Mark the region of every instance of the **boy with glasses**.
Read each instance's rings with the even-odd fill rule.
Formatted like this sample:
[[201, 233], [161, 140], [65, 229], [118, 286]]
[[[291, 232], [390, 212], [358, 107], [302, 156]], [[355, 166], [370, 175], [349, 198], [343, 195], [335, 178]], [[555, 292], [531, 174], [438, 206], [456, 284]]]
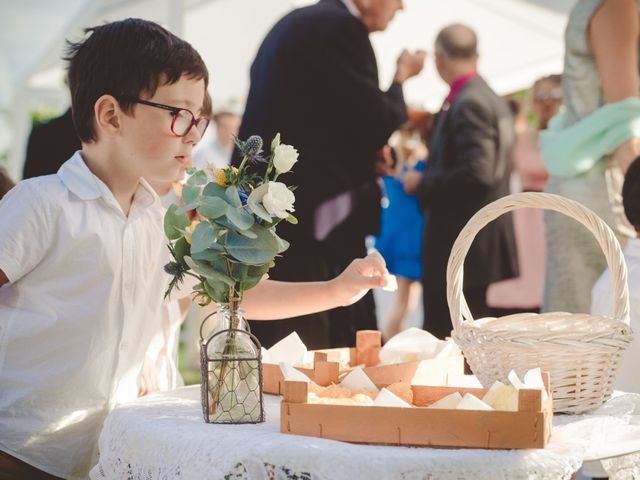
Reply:
[[[202, 114], [208, 80], [207, 69], [197, 52], [188, 44], [156, 24], [132, 18], [88, 29], [89, 37], [68, 47], [69, 76], [74, 122], [82, 147], [55, 174], [20, 182], [0, 203], [0, 448], [0, 478], [85, 478], [96, 457], [98, 436], [105, 416], [115, 404], [136, 398], [138, 378], [147, 345], [160, 326], [162, 299], [168, 279], [162, 267], [169, 260], [162, 225], [163, 210], [149, 182], [161, 184], [173, 181], [180, 169], [189, 164], [193, 146], [199, 141], [209, 121]], [[305, 314], [354, 302], [369, 289], [386, 283], [384, 263], [373, 257], [354, 261], [340, 276], [329, 282], [291, 284], [266, 280], [246, 293], [243, 308], [251, 318], [267, 319]]]

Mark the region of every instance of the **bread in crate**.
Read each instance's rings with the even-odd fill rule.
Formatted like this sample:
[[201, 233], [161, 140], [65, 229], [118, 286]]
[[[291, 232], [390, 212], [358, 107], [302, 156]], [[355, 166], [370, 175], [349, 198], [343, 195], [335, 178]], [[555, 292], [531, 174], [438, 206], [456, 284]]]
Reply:
[[427, 407], [456, 392], [461, 395], [470, 394], [482, 399], [489, 389], [417, 385], [411, 385], [413, 408], [309, 403], [310, 382], [284, 381], [284, 396], [281, 406], [281, 432], [356, 443], [435, 447], [514, 449], [544, 448], [548, 443], [551, 433], [553, 412], [548, 373], [543, 373], [546, 396], [541, 389], [519, 389], [517, 411], [440, 409]]
[[[392, 364], [380, 364], [379, 357], [381, 346], [381, 335], [379, 331], [363, 330], [356, 333], [356, 347], [327, 349], [313, 351], [313, 365], [305, 366], [294, 366], [297, 370], [301, 371], [317, 384], [323, 386], [339, 383], [341, 378], [355, 367], [362, 365], [366, 374], [379, 389], [394, 383], [401, 382], [437, 385], [447, 384], [450, 377], [456, 377], [464, 373], [464, 359], [455, 344], [448, 355], [426, 360], [415, 360]], [[278, 364], [263, 363], [263, 392], [278, 395], [283, 395], [284, 376]]]

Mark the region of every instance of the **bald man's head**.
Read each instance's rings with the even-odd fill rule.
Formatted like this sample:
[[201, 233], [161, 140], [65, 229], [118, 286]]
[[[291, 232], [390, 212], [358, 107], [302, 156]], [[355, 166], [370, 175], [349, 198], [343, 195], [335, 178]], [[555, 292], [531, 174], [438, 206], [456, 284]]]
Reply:
[[439, 33], [435, 42], [436, 52], [449, 59], [471, 60], [477, 56], [477, 37], [474, 31], [466, 25], [460, 24], [452, 24], [442, 29]]

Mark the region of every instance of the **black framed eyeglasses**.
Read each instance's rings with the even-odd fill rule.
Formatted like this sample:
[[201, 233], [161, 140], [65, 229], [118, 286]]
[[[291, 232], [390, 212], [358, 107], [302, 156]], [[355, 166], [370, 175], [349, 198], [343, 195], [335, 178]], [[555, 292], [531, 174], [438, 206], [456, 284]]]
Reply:
[[136, 98], [125, 98], [124, 100], [166, 110], [171, 112], [173, 118], [171, 124], [171, 130], [174, 135], [181, 137], [185, 136], [188, 134], [192, 127], [195, 127], [202, 138], [209, 124], [209, 119], [202, 117], [196, 119], [194, 114], [188, 109], [152, 102]]

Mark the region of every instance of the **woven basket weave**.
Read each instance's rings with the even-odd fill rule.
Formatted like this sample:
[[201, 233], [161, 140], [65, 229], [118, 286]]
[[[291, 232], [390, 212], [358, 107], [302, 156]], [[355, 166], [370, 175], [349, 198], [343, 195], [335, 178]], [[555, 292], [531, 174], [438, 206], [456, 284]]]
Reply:
[[[578, 414], [594, 410], [610, 397], [622, 355], [633, 339], [629, 323], [629, 309], [626, 267], [619, 244], [610, 228], [593, 212], [576, 202], [557, 195], [542, 193], [521, 193], [502, 198], [486, 206], [475, 214], [463, 228], [453, 246], [447, 269], [447, 298], [453, 325], [452, 337], [462, 350], [472, 370], [486, 388], [497, 380], [506, 381], [511, 368], [521, 375], [529, 369], [537, 367], [550, 372], [553, 392], [554, 411]], [[488, 223], [503, 214], [519, 208], [539, 208], [557, 211], [577, 220], [590, 230], [603, 250], [612, 275], [614, 292], [612, 317], [556, 312], [541, 314], [530, 313], [474, 320], [462, 292], [464, 260], [475, 236]]]

